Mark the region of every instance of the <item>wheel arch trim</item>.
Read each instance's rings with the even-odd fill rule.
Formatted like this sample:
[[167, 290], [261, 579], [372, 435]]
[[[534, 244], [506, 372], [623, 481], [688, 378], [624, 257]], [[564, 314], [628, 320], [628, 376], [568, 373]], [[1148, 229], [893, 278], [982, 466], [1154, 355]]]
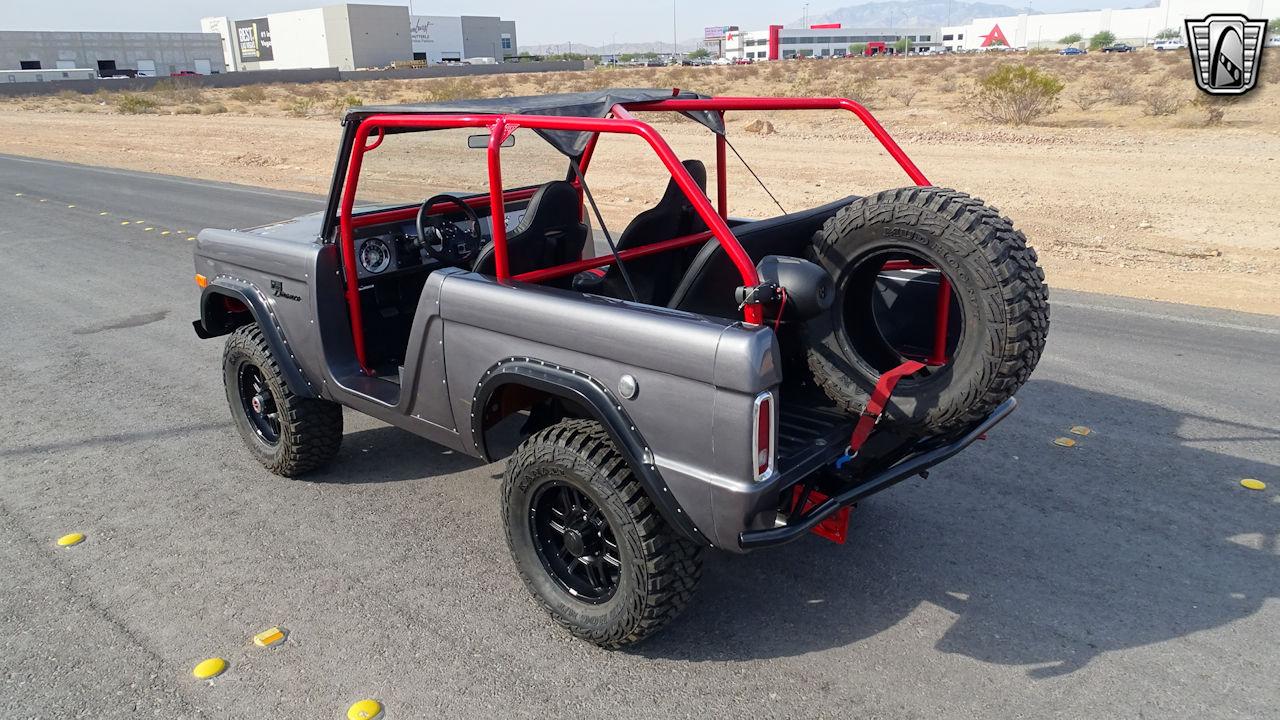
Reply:
[[680, 505], [656, 466], [652, 450], [613, 393], [601, 382], [581, 371], [530, 357], [507, 357], [490, 367], [477, 383], [473, 397], [470, 422], [473, 443], [478, 456], [487, 461], [491, 461], [485, 442], [483, 422], [484, 410], [495, 392], [506, 386], [516, 385], [528, 387], [572, 402], [580, 406], [604, 427], [661, 515], [673, 528], [693, 542], [711, 546], [711, 541], [697, 526]]
[[261, 330], [271, 352], [278, 364], [292, 394], [305, 398], [319, 398], [315, 387], [303, 372], [276, 318], [271, 302], [256, 286], [245, 280], [221, 274], [209, 282], [202, 292], [200, 304], [200, 319], [196, 324], [197, 334], [203, 338], [210, 338], [231, 333], [235, 328], [221, 328], [211, 330], [216, 324], [211, 325], [211, 310], [215, 296], [229, 297], [244, 304]]

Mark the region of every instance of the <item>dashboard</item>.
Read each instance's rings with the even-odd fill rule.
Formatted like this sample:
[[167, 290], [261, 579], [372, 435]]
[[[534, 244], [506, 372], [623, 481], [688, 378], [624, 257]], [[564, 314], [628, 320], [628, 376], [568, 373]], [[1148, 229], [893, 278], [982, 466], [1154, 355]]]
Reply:
[[[389, 230], [384, 226], [369, 229], [365, 232], [358, 234], [355, 240], [357, 273], [360, 280], [368, 280], [393, 275], [398, 271], [413, 270], [435, 266], [439, 264], [418, 241], [416, 223], [406, 221]], [[524, 215], [524, 209], [507, 211], [505, 220], [507, 229], [514, 227]], [[481, 217], [481, 230], [486, 242], [492, 235], [492, 228], [488, 217]], [[461, 230], [469, 231], [470, 224], [468, 220], [462, 219], [454, 222]]]

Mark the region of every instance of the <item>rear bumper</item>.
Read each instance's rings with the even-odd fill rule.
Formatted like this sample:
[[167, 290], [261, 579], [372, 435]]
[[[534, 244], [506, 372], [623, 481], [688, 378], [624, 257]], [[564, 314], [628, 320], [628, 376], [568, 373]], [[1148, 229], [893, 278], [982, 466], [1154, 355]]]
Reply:
[[739, 534], [738, 544], [742, 551], [784, 544], [803, 536], [828, 517], [861, 500], [922, 472], [958, 454], [1007, 417], [1017, 407], [1017, 401], [1010, 397], [982, 422], [959, 439], [940, 445], [935, 445], [927, 438], [919, 442], [919, 450], [889, 468], [862, 478], [857, 478], [847, 489], [801, 515], [789, 518], [785, 524], [772, 528], [743, 531]]

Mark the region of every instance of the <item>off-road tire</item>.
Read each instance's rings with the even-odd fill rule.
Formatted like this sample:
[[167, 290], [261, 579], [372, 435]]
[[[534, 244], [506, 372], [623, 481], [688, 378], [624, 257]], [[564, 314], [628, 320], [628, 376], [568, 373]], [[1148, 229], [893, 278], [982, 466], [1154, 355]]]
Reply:
[[1008, 220], [980, 200], [957, 191], [932, 187], [915, 187], [886, 191], [855, 201], [828, 220], [812, 242], [811, 257], [834, 277], [838, 295], [832, 311], [804, 323], [802, 335], [814, 380], [834, 402], [852, 415], [863, 411], [880, 373], [853, 348], [843, 324], [843, 282], [864, 257], [898, 247], [945, 269], [962, 310], [961, 338], [948, 365], [899, 383], [884, 414], [898, 431], [910, 434], [936, 434], [959, 430], [981, 420], [1024, 384], [1042, 356], [1049, 325], [1048, 290], [1034, 250]]
[[[503, 480], [503, 514], [508, 544], [523, 582], [552, 618], [575, 636], [607, 649], [616, 649], [639, 642], [664, 626], [684, 609], [693, 594], [702, 571], [702, 547], [677, 534], [661, 516], [602, 426], [593, 420], [565, 420], [536, 433], [523, 442], [508, 461]], [[574, 597], [556, 581], [540, 558], [533, 539], [532, 502], [538, 487], [553, 481], [573, 486], [592, 500], [608, 520], [620, 551], [621, 567], [616, 590], [608, 600], [595, 605]]]
[[[301, 398], [291, 392], [258, 325], [251, 323], [237, 329], [228, 337], [223, 354], [224, 385], [233, 420], [246, 445], [257, 460], [273, 473], [290, 478], [297, 477], [324, 467], [332, 461], [340, 449], [343, 432], [342, 408], [339, 404], [319, 399]], [[271, 444], [257, 434], [239, 396], [238, 380], [240, 369], [247, 364], [256, 367], [264, 379], [275, 401], [279, 425], [279, 438]]]

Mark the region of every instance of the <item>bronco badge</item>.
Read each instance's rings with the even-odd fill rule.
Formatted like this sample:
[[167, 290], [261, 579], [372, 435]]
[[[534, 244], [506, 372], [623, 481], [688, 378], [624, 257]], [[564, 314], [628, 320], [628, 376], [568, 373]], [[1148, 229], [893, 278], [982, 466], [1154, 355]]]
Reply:
[[1214, 14], [1199, 20], [1185, 20], [1189, 49], [1193, 62], [1196, 83], [1204, 92], [1215, 95], [1242, 95], [1255, 87], [1262, 51], [1267, 20], [1253, 20], [1239, 14]]

